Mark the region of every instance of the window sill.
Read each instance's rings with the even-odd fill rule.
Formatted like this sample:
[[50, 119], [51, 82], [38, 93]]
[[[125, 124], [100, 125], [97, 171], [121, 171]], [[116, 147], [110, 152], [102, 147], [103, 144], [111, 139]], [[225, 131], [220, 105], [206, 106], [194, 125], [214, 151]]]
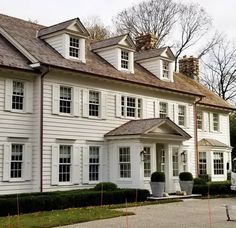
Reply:
[[11, 178], [9, 181], [9, 182], [14, 183], [22, 182], [26, 182], [29, 180], [25, 180], [22, 178], [17, 179], [19, 178]]
[[70, 186], [75, 185], [71, 182], [60, 182], [59, 181], [58, 186]]
[[60, 113], [59, 111], [58, 115], [60, 116], [67, 117], [75, 117], [73, 115], [68, 113], [69, 114], [65, 113]]
[[102, 120], [102, 118], [98, 116], [88, 116], [88, 119], [101, 120]]
[[18, 110], [13, 109], [9, 110], [4, 110], [7, 112], [15, 113], [20, 114], [33, 114], [28, 112], [27, 112], [23, 110]]

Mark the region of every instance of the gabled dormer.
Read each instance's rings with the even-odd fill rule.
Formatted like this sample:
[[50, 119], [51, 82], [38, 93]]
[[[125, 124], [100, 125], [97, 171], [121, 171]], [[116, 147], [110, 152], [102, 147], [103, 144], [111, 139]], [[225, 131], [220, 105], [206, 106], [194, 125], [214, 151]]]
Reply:
[[52, 26], [43, 28], [38, 31], [38, 36], [39, 38], [44, 40], [45, 41], [63, 56], [64, 58], [73, 60], [77, 60], [85, 63], [86, 62], [85, 53], [85, 41], [88, 36], [89, 36], [89, 32], [86, 29], [81, 22], [79, 18], [75, 18]]
[[135, 45], [128, 33], [127, 35], [122, 35], [115, 37], [109, 38], [105, 40], [99, 41], [95, 43], [91, 44], [91, 49], [96, 53], [103, 58], [117, 69], [117, 70], [129, 73], [134, 73], [134, 57]]
[[135, 53], [135, 61], [141, 65], [160, 79], [164, 81], [168, 81], [173, 82], [174, 63], [175, 59], [174, 55], [169, 47], [162, 47], [164, 48], [146, 50], [139, 52]]

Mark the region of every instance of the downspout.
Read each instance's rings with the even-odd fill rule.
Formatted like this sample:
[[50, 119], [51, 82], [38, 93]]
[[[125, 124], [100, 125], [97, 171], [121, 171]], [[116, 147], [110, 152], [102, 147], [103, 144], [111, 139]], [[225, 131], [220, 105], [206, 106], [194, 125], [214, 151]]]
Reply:
[[195, 153], [196, 161], [196, 173], [198, 177], [199, 173], [199, 158], [198, 143], [198, 135], [197, 120], [197, 105], [201, 100], [202, 102], [202, 97], [198, 97], [200, 98], [194, 102], [194, 124], [195, 122], [194, 126], [195, 124], [194, 128], [195, 142], [195, 151], [196, 155]]
[[41, 82], [40, 89], [40, 192], [43, 192], [43, 103], [44, 99], [43, 98], [44, 82], [44, 78], [48, 73], [50, 69], [48, 66], [47, 68], [43, 70], [42, 74], [40, 76], [40, 84]]

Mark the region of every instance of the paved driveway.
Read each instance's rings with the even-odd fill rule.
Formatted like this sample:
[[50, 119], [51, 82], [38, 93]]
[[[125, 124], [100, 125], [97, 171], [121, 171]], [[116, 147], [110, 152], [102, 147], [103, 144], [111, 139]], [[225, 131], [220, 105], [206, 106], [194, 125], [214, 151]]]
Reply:
[[[226, 221], [226, 217], [225, 210], [222, 206], [224, 204], [236, 205], [236, 198], [227, 198], [223, 199], [213, 199], [209, 200], [195, 199], [187, 199], [182, 202], [166, 204], [138, 207], [132, 208], [128, 208], [128, 211], [131, 211], [135, 213], [135, 215], [126, 217], [121, 217], [110, 219], [93, 221], [93, 222], [82, 223], [73, 225], [65, 226], [67, 228], [181, 228], [205, 228], [203, 227], [212, 228], [236, 228], [236, 221]], [[232, 218], [236, 219], [236, 209], [232, 211]]]

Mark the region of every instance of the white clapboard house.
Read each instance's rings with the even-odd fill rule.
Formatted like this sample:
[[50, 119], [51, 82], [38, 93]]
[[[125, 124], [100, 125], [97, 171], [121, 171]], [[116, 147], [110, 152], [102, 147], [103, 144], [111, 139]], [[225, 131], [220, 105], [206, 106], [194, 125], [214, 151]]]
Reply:
[[0, 194], [78, 189], [89, 188], [102, 181], [114, 182], [120, 187], [149, 189], [150, 174], [155, 170], [164, 171], [166, 175], [166, 192], [173, 192], [179, 189], [178, 174], [183, 171], [191, 171], [195, 177], [199, 174], [208, 174], [213, 181], [227, 180], [227, 172], [230, 168], [231, 152], [229, 130], [229, 114], [234, 110], [232, 106], [200, 84], [198, 78], [198, 59], [191, 57], [181, 59], [179, 63], [180, 73], [174, 72], [174, 55], [169, 47], [136, 51], [135, 43], [128, 34], [122, 35], [97, 42], [89, 40], [89, 33], [78, 18], [47, 27], [4, 15], [0, 15]]

